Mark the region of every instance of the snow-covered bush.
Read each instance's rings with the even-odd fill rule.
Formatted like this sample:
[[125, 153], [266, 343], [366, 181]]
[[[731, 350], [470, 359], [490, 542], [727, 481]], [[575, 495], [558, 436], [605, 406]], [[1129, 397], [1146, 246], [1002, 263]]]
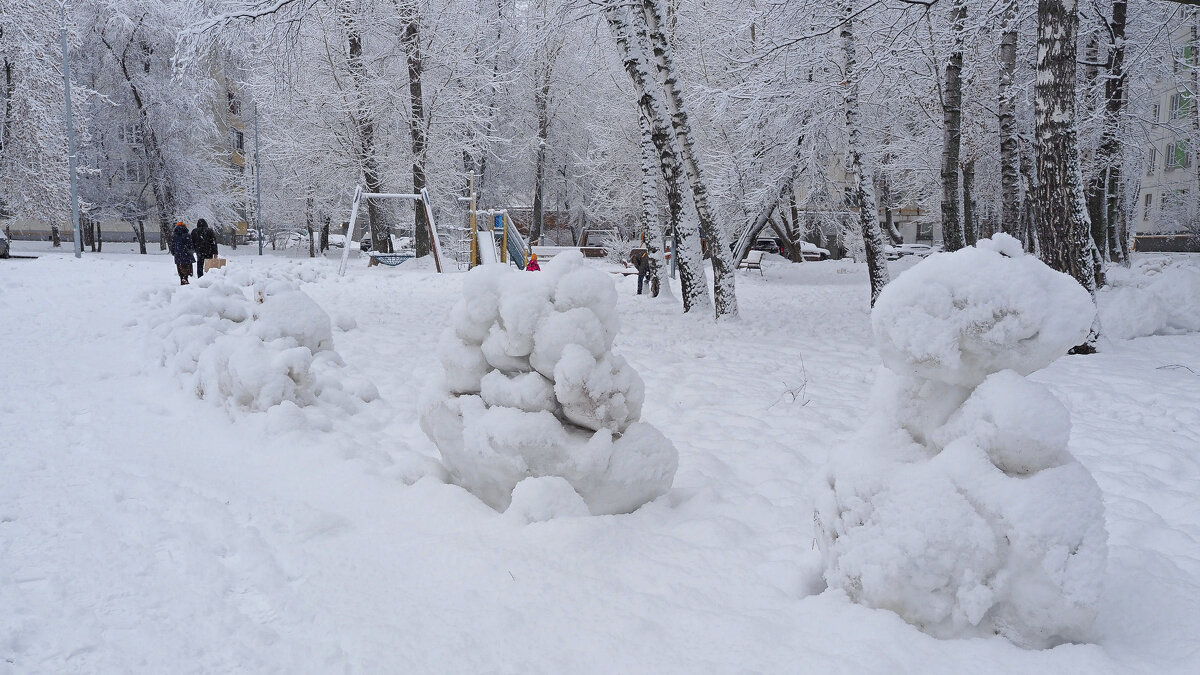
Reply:
[[953, 637], [1001, 634], [1023, 647], [1043, 647], [1085, 639], [1095, 615], [1107, 554], [1101, 493], [1091, 475], [1068, 451], [1069, 413], [1047, 388], [1023, 376], [1048, 364], [1087, 336], [1096, 311], [1085, 289], [1021, 251], [1013, 238], [1000, 234], [974, 247], [932, 257], [904, 273], [880, 293], [873, 315], [873, 329], [884, 364], [871, 399], [875, 417], [855, 445], [834, 459], [817, 485], [816, 519], [828, 586], [845, 591], [855, 602], [890, 610], [934, 636]]
[[330, 316], [292, 282], [279, 278], [259, 279], [244, 271], [226, 275], [223, 270], [215, 270], [188, 287], [176, 288], [150, 296], [151, 309], [145, 321], [161, 344], [161, 362], [178, 373], [201, 398], [213, 400], [233, 409], [262, 412], [288, 402], [299, 407], [332, 407], [331, 414], [354, 414], [365, 403], [379, 398], [377, 390], [371, 382], [350, 372], [334, 348]]
[[[639, 421], [644, 397], [643, 381], [624, 359], [611, 351], [618, 328], [615, 288], [605, 274], [586, 266], [578, 252], [558, 254], [540, 273], [519, 272], [505, 266], [480, 266], [466, 276], [462, 299], [454, 306], [438, 352], [446, 376], [429, 391], [419, 416], [422, 429], [434, 441], [453, 480], [499, 511], [509, 507], [516, 484], [530, 477], [561, 477], [580, 495], [592, 514], [627, 513], [668, 491], [678, 463], [675, 447], [655, 427]], [[552, 485], [555, 494], [561, 491], [561, 484], [548, 481], [536, 485]]]
[[1109, 285], [1098, 293], [1102, 331], [1111, 338], [1125, 339], [1153, 335], [1169, 335], [1200, 331], [1200, 303], [1195, 302], [1200, 295], [1200, 261], [1192, 257], [1140, 256], [1131, 270], [1116, 266], [1111, 267], [1108, 274]]

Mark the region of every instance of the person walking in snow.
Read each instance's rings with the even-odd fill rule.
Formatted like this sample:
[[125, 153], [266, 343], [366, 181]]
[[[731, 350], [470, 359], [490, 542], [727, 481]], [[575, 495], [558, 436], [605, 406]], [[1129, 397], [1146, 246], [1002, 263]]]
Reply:
[[170, 249], [176, 265], [181, 285], [189, 285], [189, 277], [193, 275], [194, 249], [192, 239], [186, 226], [183, 222], [178, 222], [172, 233], [170, 243]]
[[530, 259], [527, 263], [525, 267], [525, 271], [540, 271], [540, 266], [537, 261], [537, 254], [531, 254]]
[[644, 251], [638, 251], [636, 250], [631, 253], [631, 261], [638, 273], [638, 279], [637, 294], [642, 295], [644, 282], [648, 280], [650, 276], [650, 268], [648, 254]]
[[205, 260], [217, 257], [218, 253], [217, 244], [214, 232], [203, 218], [199, 218], [195, 229], [193, 229], [190, 235], [197, 261], [196, 274], [198, 278], [203, 276]]

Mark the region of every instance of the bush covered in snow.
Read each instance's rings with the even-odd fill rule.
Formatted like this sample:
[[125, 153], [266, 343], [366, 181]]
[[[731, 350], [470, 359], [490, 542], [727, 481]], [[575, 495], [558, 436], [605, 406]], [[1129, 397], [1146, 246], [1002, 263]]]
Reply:
[[1200, 260], [1195, 256], [1142, 255], [1130, 269], [1114, 266], [1108, 272], [1108, 285], [1098, 293], [1102, 330], [1112, 338], [1125, 339], [1153, 335], [1169, 335], [1200, 331], [1200, 304], [1196, 300], [1200, 295]]
[[1045, 366], [1087, 336], [1095, 311], [1087, 292], [1072, 279], [1023, 254], [1013, 238], [1000, 234], [971, 248], [933, 256], [901, 275], [880, 293], [873, 315], [873, 328], [884, 365], [873, 393], [874, 420], [855, 446], [835, 459], [817, 486], [816, 515], [827, 583], [864, 605], [888, 609], [936, 637], [1002, 634], [1021, 646], [1040, 647], [1085, 639], [1095, 615], [1107, 554], [1101, 493], [1091, 476], [1067, 450], [1070, 428], [1068, 410], [1044, 387], [1022, 376]]
[[[419, 419], [423, 430], [436, 443], [453, 480], [499, 511], [508, 507], [516, 484], [529, 477], [561, 476], [583, 499], [592, 514], [626, 513], [667, 492], [678, 464], [675, 448], [655, 427], [639, 421], [645, 390], [640, 376], [611, 348], [618, 329], [615, 288], [605, 274], [585, 266], [578, 252], [558, 254], [541, 272], [529, 273], [498, 265], [476, 267], [465, 278], [462, 298], [453, 309], [438, 352], [446, 376], [428, 394]], [[546, 482], [537, 484], [559, 490], [560, 483]]]
[[300, 407], [332, 407], [331, 414], [351, 414], [379, 395], [370, 381], [351, 374], [333, 347], [331, 318], [291, 281], [279, 278], [257, 278], [244, 271], [229, 273], [216, 269], [189, 286], [158, 292], [150, 297], [151, 310], [145, 321], [162, 345], [162, 363], [180, 374], [201, 398], [213, 400], [236, 410], [264, 411], [286, 403]]

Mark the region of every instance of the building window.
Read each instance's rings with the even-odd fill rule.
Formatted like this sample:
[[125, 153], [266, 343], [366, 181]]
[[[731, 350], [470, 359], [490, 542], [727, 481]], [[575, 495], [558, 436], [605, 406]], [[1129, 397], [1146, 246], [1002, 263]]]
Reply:
[[1158, 156], [1157, 147], [1153, 146], [1149, 150], [1149, 155], [1146, 176], [1154, 175], [1157, 165], [1158, 160], [1157, 157]]
[[134, 123], [130, 124], [123, 124], [120, 129], [119, 137], [122, 142], [132, 146], [136, 146], [142, 144], [142, 130], [139, 124]]
[[1157, 123], [1160, 121], [1161, 105], [1156, 103], [1152, 105], [1152, 113], [1151, 115], [1153, 123]]
[[1167, 149], [1166, 166], [1167, 171], [1191, 166], [1191, 158], [1186, 141], [1181, 140], [1169, 145]]
[[237, 100], [232, 92], [227, 92], [228, 108], [229, 112], [234, 115], [240, 115], [240, 102]]
[[244, 135], [242, 131], [234, 130], [233, 133], [233, 147], [236, 152], [244, 152]]
[[1192, 100], [1192, 96], [1191, 92], [1184, 90], [1172, 95], [1170, 99], [1170, 119], [1183, 119], [1189, 116], [1191, 112]]
[[1150, 220], [1153, 203], [1153, 194], [1148, 192], [1145, 196], [1144, 201], [1144, 207], [1143, 220]]

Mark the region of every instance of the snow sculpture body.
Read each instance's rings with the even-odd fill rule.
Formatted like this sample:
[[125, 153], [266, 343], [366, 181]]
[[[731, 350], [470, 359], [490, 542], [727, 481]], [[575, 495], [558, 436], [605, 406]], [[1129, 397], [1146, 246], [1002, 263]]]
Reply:
[[859, 444], [834, 461], [818, 487], [817, 521], [827, 583], [863, 605], [891, 610], [938, 638], [1002, 634], [1020, 646], [1036, 648], [1085, 639], [1096, 612], [1107, 552], [1101, 495], [1094, 479], [1068, 452], [1069, 413], [1047, 388], [1023, 376], [1047, 365], [1087, 336], [1095, 310], [1088, 293], [1073, 279], [1024, 254], [1016, 240], [1001, 233], [972, 247], [931, 257], [903, 274], [880, 294], [871, 320], [883, 364], [873, 395], [875, 418]]
[[611, 351], [618, 329], [615, 288], [604, 273], [585, 267], [579, 253], [563, 253], [545, 265], [540, 274], [522, 274], [503, 266], [480, 266], [466, 276], [463, 297], [452, 310], [449, 327], [442, 335], [439, 354], [446, 375], [422, 404], [420, 426], [437, 446], [453, 481], [499, 511], [508, 508], [516, 484], [528, 477], [556, 476], [565, 479], [583, 499], [592, 514], [628, 513], [669, 490], [677, 465], [677, 450], [655, 427], [639, 421], [644, 397], [643, 381], [625, 360]]

